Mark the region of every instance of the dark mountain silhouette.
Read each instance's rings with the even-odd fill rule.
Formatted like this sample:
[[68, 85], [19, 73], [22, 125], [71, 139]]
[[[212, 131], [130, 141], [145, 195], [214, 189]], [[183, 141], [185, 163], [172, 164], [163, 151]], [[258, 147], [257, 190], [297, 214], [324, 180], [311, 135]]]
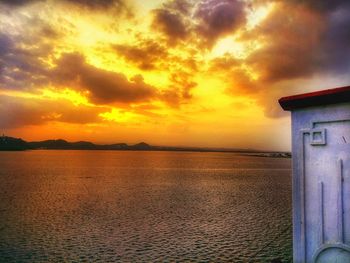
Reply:
[[133, 145], [128, 145], [124, 143], [101, 145], [95, 144], [91, 142], [84, 141], [72, 142], [68, 142], [59, 138], [58, 140], [48, 140], [36, 142], [27, 142], [28, 149], [57, 149], [80, 150], [151, 150], [152, 148], [151, 146], [145, 143], [141, 143]]
[[287, 152], [265, 152], [249, 149], [238, 149], [216, 148], [183, 147], [157, 146], [152, 146], [144, 142], [133, 145], [129, 145], [125, 143], [121, 143], [100, 145], [85, 141], [71, 142], [61, 139], [30, 142], [27, 142], [19, 138], [15, 138], [6, 136], [2, 136], [0, 139], [0, 151], [9, 151], [32, 150], [40, 149], [59, 150], [126, 150], [149, 151], [183, 151], [206, 152], [234, 152], [252, 156], [269, 157], [284, 157], [288, 158], [292, 155]]
[[6, 136], [2, 136], [0, 139], [0, 150], [32, 150], [39, 149], [72, 150], [151, 150], [155, 148], [143, 142], [138, 144], [132, 145], [128, 145], [124, 143], [110, 144], [104, 145], [100, 145], [85, 141], [71, 142], [62, 139], [28, 142], [18, 138], [14, 138]]
[[66, 141], [61, 139], [57, 140], [48, 140], [36, 142], [28, 142], [27, 144], [29, 149], [66, 149], [70, 148], [71, 145]]
[[136, 144], [132, 146], [134, 149], [141, 150], [151, 150], [152, 148], [153, 147], [149, 145], [146, 143], [143, 142]]
[[0, 150], [7, 151], [15, 151], [24, 150], [28, 149], [28, 143], [23, 140], [18, 138], [14, 138], [5, 136], [1, 136], [3, 137], [0, 137]]
[[80, 142], [76, 142], [70, 143], [73, 147], [79, 149], [79, 148], [84, 149], [95, 149], [96, 147], [96, 145], [90, 142], [82, 141], [78, 141]]

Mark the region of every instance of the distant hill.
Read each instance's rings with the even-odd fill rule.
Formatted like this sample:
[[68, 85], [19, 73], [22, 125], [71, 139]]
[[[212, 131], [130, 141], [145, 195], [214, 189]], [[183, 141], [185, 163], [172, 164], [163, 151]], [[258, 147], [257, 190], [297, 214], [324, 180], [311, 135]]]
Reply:
[[265, 152], [249, 149], [236, 149], [214, 148], [185, 147], [157, 146], [152, 146], [144, 142], [133, 145], [129, 145], [125, 143], [121, 143], [101, 145], [85, 141], [71, 142], [61, 139], [30, 142], [27, 142], [19, 138], [15, 138], [6, 136], [2, 136], [0, 139], [0, 151], [9, 151], [32, 150], [40, 149], [59, 150], [126, 150], [149, 151], [182, 151], [205, 152], [234, 152], [252, 156], [269, 157], [281, 157], [288, 158], [292, 155], [288, 152]]
[[28, 143], [23, 140], [18, 138], [14, 138], [5, 136], [1, 136], [3, 137], [0, 137], [0, 150], [7, 151], [15, 151], [24, 150], [28, 149]]
[[62, 139], [41, 141], [27, 142], [19, 138], [15, 138], [6, 136], [2, 136], [0, 139], [0, 150], [6, 151], [17, 150], [28, 150], [43, 149], [66, 150], [154, 150], [155, 148], [151, 146], [144, 142], [133, 145], [128, 145], [125, 143], [110, 144], [104, 145], [100, 145], [85, 141], [71, 142]]

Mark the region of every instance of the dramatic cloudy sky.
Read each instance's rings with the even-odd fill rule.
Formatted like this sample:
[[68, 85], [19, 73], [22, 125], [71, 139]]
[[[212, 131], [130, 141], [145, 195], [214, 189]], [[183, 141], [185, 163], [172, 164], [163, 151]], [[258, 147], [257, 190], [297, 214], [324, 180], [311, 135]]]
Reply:
[[290, 146], [290, 123], [288, 114], [280, 110], [276, 99], [282, 96], [346, 85], [350, 84], [350, 1], [311, 0], [99, 0], [0, 0], [0, 128], [3, 133], [29, 140], [38, 140], [52, 138], [63, 138], [69, 140], [88, 140], [100, 143], [118, 142], [134, 143], [144, 141], [158, 145], [208, 146], [288, 150]]

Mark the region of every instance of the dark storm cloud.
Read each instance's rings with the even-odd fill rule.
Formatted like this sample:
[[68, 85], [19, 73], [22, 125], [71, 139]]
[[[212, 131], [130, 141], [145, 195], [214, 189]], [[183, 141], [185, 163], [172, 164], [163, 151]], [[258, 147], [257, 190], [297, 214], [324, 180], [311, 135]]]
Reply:
[[[89, 91], [89, 98], [94, 102], [98, 104], [115, 103], [113, 102], [126, 103], [137, 102], [154, 98], [157, 94], [157, 90], [144, 82], [141, 76], [136, 76], [129, 80], [123, 74], [100, 69], [88, 64], [83, 56], [78, 54], [63, 54], [59, 60], [55, 61], [57, 65], [53, 67], [47, 64], [45, 60], [52, 55], [54, 45], [41, 40], [40, 36], [33, 36], [33, 39], [27, 39], [28, 36], [12, 36], [0, 33], [0, 89], [15, 89], [30, 92], [35, 92], [41, 88], [51, 84], [80, 90]], [[23, 43], [27, 46], [23, 48]]]
[[189, 30], [184, 18], [180, 13], [176, 12], [173, 11], [166, 8], [162, 8], [164, 9], [157, 9], [153, 11], [154, 13], [154, 17], [153, 26], [157, 29], [164, 33], [169, 39], [171, 41], [175, 42], [182, 39], [182, 40], [186, 38], [189, 34]]
[[56, 66], [51, 73], [51, 80], [57, 84], [68, 85], [75, 88], [89, 91], [89, 97], [92, 102], [99, 104], [116, 103], [130, 103], [150, 100], [155, 97], [157, 92], [155, 88], [145, 83], [140, 75], [135, 76], [130, 80], [123, 74], [100, 69], [86, 63], [85, 59], [82, 55], [75, 53], [71, 53], [69, 54], [63, 54], [57, 62]]
[[171, 0], [173, 1], [169, 1], [163, 4], [163, 6], [165, 9], [172, 10], [180, 14], [185, 15], [190, 15], [193, 5], [189, 0]]
[[293, 4], [299, 4], [304, 5], [314, 10], [317, 10], [323, 12], [328, 12], [333, 11], [333, 10], [346, 5], [349, 5], [349, 1], [347, 0], [289, 0], [286, 2], [289, 2]]
[[[244, 41], [258, 41], [265, 44], [260, 48], [254, 51], [246, 59], [237, 59], [229, 55], [214, 59], [211, 63], [211, 70], [219, 74], [225, 72], [224, 76], [227, 83], [232, 83], [226, 91], [234, 96], [241, 94], [255, 99], [264, 109], [267, 117], [280, 117], [283, 113], [274, 102], [288, 90], [295, 88], [300, 80], [328, 74], [335, 76], [349, 72], [350, 68], [350, 6], [348, 1], [277, 1], [277, 4], [265, 20], [257, 27], [250, 31], [246, 31], [240, 38]], [[247, 70], [241, 65], [246, 65], [254, 72], [259, 74], [258, 80], [254, 80]]]
[[350, 5], [342, 8], [339, 8], [330, 13], [327, 18], [328, 24], [327, 22], [326, 31], [322, 37], [320, 43], [318, 50], [317, 57], [315, 64], [315, 68], [322, 71], [328, 71], [332, 73], [345, 73], [349, 72], [350, 68]]
[[236, 0], [204, 0], [197, 3], [193, 1], [179, 0], [170, 0], [162, 5], [162, 7], [153, 11], [154, 17], [153, 26], [157, 29], [165, 34], [171, 42], [188, 39], [192, 35], [194, 35], [200, 43], [210, 47], [214, 44], [219, 37], [227, 34], [232, 33], [245, 23], [246, 19], [245, 14], [245, 5], [242, 1]]
[[[265, 20], [252, 30], [246, 31], [239, 39], [243, 41], [258, 41], [265, 44], [261, 47], [249, 54], [247, 58], [241, 59], [235, 58], [228, 54], [211, 62], [211, 70], [221, 72], [226, 72], [226, 81], [231, 84], [227, 91], [231, 94], [241, 94], [259, 97], [260, 95], [267, 96], [271, 86], [280, 81], [296, 79], [304, 77], [308, 77], [314, 73], [314, 67], [315, 51], [318, 46], [320, 37], [324, 31], [324, 23], [320, 14], [302, 6], [296, 6], [289, 4], [278, 4]], [[250, 72], [256, 72], [259, 76], [258, 80], [254, 79]], [[265, 93], [261, 93], [260, 90], [265, 90]], [[284, 16], [287, 12], [289, 17]]]
[[[250, 33], [250, 37], [259, 39], [267, 44], [250, 55], [246, 60], [253, 69], [261, 75], [261, 80], [267, 82], [274, 82], [282, 80], [310, 76], [314, 71], [314, 60], [316, 56], [315, 52], [318, 48], [320, 39], [324, 31], [324, 22], [321, 15], [306, 8], [302, 7], [297, 7], [289, 5], [281, 5], [273, 11], [266, 20], [261, 23], [257, 28]], [[286, 18], [285, 13], [288, 13], [288, 18]]]
[[261, 75], [261, 80], [269, 84], [284, 80], [292, 80], [300, 78], [307, 78], [314, 75], [329, 74], [335, 75], [340, 74], [344, 74], [350, 70], [350, 3], [347, 1], [287, 1], [280, 2], [270, 15], [255, 29], [247, 34], [249, 39], [256, 39], [266, 43], [263, 47], [254, 52], [244, 61]]
[[197, 84], [193, 79], [192, 72], [198, 68], [196, 59], [192, 58], [182, 58], [173, 54], [169, 54], [166, 47], [154, 41], [148, 40], [142, 40], [134, 45], [114, 45], [111, 47], [115, 50], [129, 62], [136, 64], [141, 70], [151, 70], [155, 69], [160, 70], [168, 69], [170, 85], [157, 94], [157, 98], [165, 102], [169, 105], [177, 108], [180, 104], [185, 103], [192, 98], [191, 91]]
[[239, 59], [236, 58], [231, 55], [227, 54], [224, 54], [223, 56], [215, 58], [210, 61], [210, 71], [216, 72], [219, 73], [223, 71], [224, 70], [228, 71], [235, 67], [240, 66], [241, 63], [243, 63], [243, 60]]
[[[277, 117], [284, 116], [277, 105], [273, 103], [280, 97], [285, 96], [286, 92], [297, 88], [301, 85], [297, 81], [302, 79], [321, 78], [324, 76], [331, 76], [335, 85], [345, 85], [339, 76], [350, 73], [350, 5], [341, 1], [328, 2], [319, 1], [310, 3], [302, 5], [304, 8], [297, 6], [293, 21], [293, 34], [280, 34], [285, 40], [270, 36], [272, 41], [269, 48], [261, 50], [251, 57], [252, 65], [260, 64], [258, 67], [264, 70], [266, 79], [264, 79], [264, 83], [260, 90], [262, 95], [256, 96], [259, 102], [264, 108], [266, 116], [271, 117]], [[303, 91], [299, 90], [291, 93], [299, 93]], [[332, 5], [325, 9], [327, 3]], [[317, 89], [330, 87], [321, 86]], [[273, 86], [275, 88], [265, 88]], [[294, 34], [295, 38], [291, 38]]]
[[245, 23], [246, 19], [244, 9], [244, 5], [242, 1], [236, 0], [208, 0], [200, 2], [198, 6], [196, 11], [195, 16], [199, 23], [196, 29], [198, 34], [205, 38], [207, 43], [211, 45], [215, 42], [217, 38], [228, 33], [232, 33]]
[[74, 4], [84, 6], [91, 8], [106, 8], [110, 7], [114, 5], [121, 5], [122, 3], [122, 1], [118, 0], [60, 0], [60, 1]]
[[[216, 60], [212, 61], [212, 69], [222, 72], [226, 72], [226, 79], [227, 83], [231, 83], [226, 92], [234, 96], [238, 94], [250, 97], [258, 102], [264, 109], [266, 116], [271, 117], [279, 117], [283, 115], [277, 104], [272, 102], [285, 94], [284, 85], [280, 84], [287, 81], [295, 84], [298, 79], [309, 78], [316, 74], [321, 74], [325, 72], [320, 66], [330, 63], [329, 59], [320, 63], [320, 59], [321, 41], [327, 31], [327, 23], [326, 14], [312, 9], [304, 5], [279, 2], [265, 20], [252, 30], [248, 30], [241, 36], [240, 40], [249, 42], [252, 41], [257, 41], [264, 44], [262, 46], [251, 53], [245, 59], [237, 59], [228, 55]], [[258, 79], [254, 79], [250, 72], [258, 73]]]
[[[0, 34], [0, 88], [7, 89], [5, 88], [16, 89], [29, 89], [34, 85], [40, 85], [46, 78], [46, 68], [45, 64], [42, 60], [42, 58], [47, 57], [52, 51], [52, 46], [48, 44], [41, 44], [40, 36], [36, 35], [31, 37], [25, 36], [12, 36], [4, 34]], [[27, 47], [20, 47], [21, 44]]]
[[0, 56], [2, 56], [9, 53], [12, 49], [14, 45], [13, 41], [12, 40], [8, 35], [1, 33], [0, 34]]
[[[125, 1], [123, 0], [53, 0], [54, 2], [58, 2], [70, 4], [80, 7], [91, 9], [105, 9], [114, 7], [121, 10], [123, 9], [127, 10], [128, 8]], [[0, 0], [0, 4], [3, 4], [9, 7], [19, 7], [31, 4], [31, 3], [40, 2], [46, 2], [49, 0]]]
[[145, 70], [151, 70], [156, 68], [158, 64], [159, 64], [168, 57], [168, 53], [165, 47], [154, 41], [150, 40], [144, 40], [139, 42], [134, 45], [121, 45], [117, 44], [112, 46], [113, 49], [116, 50], [119, 55], [123, 57], [129, 62], [136, 64], [140, 69]]
[[[67, 8], [71, 7], [75, 7], [92, 12], [97, 11], [101, 11], [103, 12], [112, 10], [114, 13], [114, 15], [119, 15], [123, 14], [124, 19], [125, 18], [129, 18], [133, 17], [134, 13], [133, 11], [134, 11], [129, 4], [127, 0], [56, 0], [54, 1], [60, 2], [67, 5]], [[118, 19], [117, 16], [116, 19]]]
[[4, 4], [6, 5], [15, 7], [16, 6], [20, 6], [29, 4], [35, 2], [44, 1], [42, 0], [0, 0], [0, 4]]
[[[298, 38], [290, 40], [286, 34], [285, 39], [292, 43], [281, 43], [270, 46], [269, 54], [281, 58], [280, 69], [274, 68], [267, 69], [270, 73], [271, 77], [276, 76], [278, 81], [280, 75], [281, 78], [290, 78], [307, 77], [316, 74], [344, 74], [350, 70], [350, 2], [347, 0], [326, 0], [322, 1], [316, 0], [288, 0], [282, 6], [286, 12], [290, 15], [288, 10], [295, 9], [292, 22], [293, 31], [298, 33]], [[268, 18], [268, 21], [276, 21], [274, 16]], [[308, 13], [309, 17], [313, 16], [312, 20], [305, 19]], [[281, 59], [287, 54], [287, 58]], [[283, 10], [279, 10], [281, 14]], [[252, 60], [256, 59], [253, 56]]]
[[104, 108], [80, 105], [75, 107], [71, 102], [64, 100], [51, 100], [36, 98], [22, 98], [3, 95], [0, 95], [0, 128], [15, 128], [27, 125], [40, 125], [52, 121], [81, 124], [90, 123], [95, 123], [101, 121], [99, 114], [108, 109]]

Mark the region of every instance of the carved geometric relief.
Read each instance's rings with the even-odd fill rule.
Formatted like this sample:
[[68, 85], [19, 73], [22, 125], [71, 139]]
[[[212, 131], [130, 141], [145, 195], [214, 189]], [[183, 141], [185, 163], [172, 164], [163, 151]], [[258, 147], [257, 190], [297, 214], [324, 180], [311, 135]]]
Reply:
[[337, 224], [338, 236], [337, 241], [333, 242], [330, 242], [324, 239], [324, 214], [325, 216], [324, 205], [325, 202], [324, 197], [324, 185], [322, 181], [319, 182], [319, 201], [319, 239], [320, 245], [316, 252], [314, 253], [313, 260], [314, 263], [324, 263], [339, 262], [341, 263], [346, 262], [350, 262], [350, 246], [344, 244], [344, 224], [345, 220], [344, 215], [344, 185], [343, 164], [343, 160], [339, 159], [337, 164], [338, 166], [338, 172], [339, 170], [337, 181], [338, 181], [337, 188], [335, 192], [337, 196], [337, 216], [338, 220]]
[[311, 139], [311, 143], [310, 144], [315, 146], [318, 145], [326, 145], [326, 129], [311, 129], [310, 132]]
[[[297, 262], [331, 263], [335, 262], [344, 263], [350, 263], [349, 230], [346, 230], [345, 225], [349, 226], [348, 218], [349, 212], [347, 202], [344, 208], [344, 199], [349, 196], [350, 181], [344, 182], [345, 178], [349, 178], [347, 171], [344, 178], [344, 160], [349, 160], [347, 156], [350, 152], [348, 147], [343, 141], [339, 141], [343, 134], [348, 135], [348, 124], [350, 120], [344, 120], [313, 122], [310, 129], [303, 129], [300, 134], [301, 140], [299, 155], [301, 162], [298, 166], [298, 180], [294, 182], [298, 183], [298, 197], [294, 200], [298, 203], [294, 203], [298, 209], [295, 224], [298, 225], [296, 234], [297, 240]], [[338, 129], [338, 125], [345, 126], [346, 129]], [[331, 131], [328, 137], [325, 127]], [[335, 135], [332, 131], [336, 131]]]
[[316, 263], [345, 263], [349, 262], [350, 254], [350, 248], [347, 246], [340, 244], [335, 244], [333, 245], [326, 245], [319, 250], [313, 262]]

